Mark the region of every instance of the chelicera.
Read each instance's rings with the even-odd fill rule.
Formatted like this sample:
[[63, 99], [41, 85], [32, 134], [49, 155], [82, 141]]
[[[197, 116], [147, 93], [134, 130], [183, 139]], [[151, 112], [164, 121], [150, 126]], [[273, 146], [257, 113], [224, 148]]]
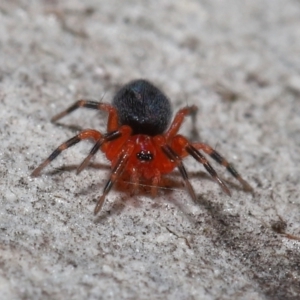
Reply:
[[196, 111], [198, 107], [194, 106], [184, 107], [177, 112], [171, 123], [172, 112], [169, 100], [160, 90], [148, 81], [140, 79], [128, 83], [117, 92], [111, 104], [85, 100], [80, 100], [64, 111], [52, 118], [53, 123], [77, 109], [83, 107], [98, 110], [102, 110], [108, 112], [107, 133], [104, 134], [98, 131], [91, 129], [84, 130], [62, 144], [43, 162], [32, 172], [32, 176], [38, 176], [43, 169], [63, 151], [83, 140], [90, 139], [95, 143], [89, 154], [79, 166], [76, 173], [80, 173], [88, 164], [99, 149], [103, 152], [111, 163], [111, 172], [108, 180], [94, 210], [95, 215], [99, 212], [108, 193], [116, 181], [129, 176], [133, 190], [137, 190], [141, 178], [150, 182], [152, 196], [156, 195], [162, 176], [169, 173], [178, 168], [187, 189], [192, 198], [196, 201], [196, 195], [189, 181], [188, 174], [182, 160], [190, 154], [197, 161], [201, 163], [226, 194], [231, 195], [229, 189], [210, 164], [201, 151], [209, 155], [217, 162], [225, 167], [242, 185], [245, 190], [251, 190], [250, 185], [243, 179], [232, 165], [209, 145], [202, 143], [192, 143], [182, 135], [177, 133], [186, 116]]

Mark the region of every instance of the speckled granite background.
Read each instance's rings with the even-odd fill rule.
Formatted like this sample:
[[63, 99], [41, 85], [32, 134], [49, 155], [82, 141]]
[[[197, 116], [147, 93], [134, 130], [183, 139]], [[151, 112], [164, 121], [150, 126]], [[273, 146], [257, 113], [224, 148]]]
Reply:
[[[0, 2], [0, 131], [1, 135], [0, 156], [0, 292], [3, 299], [300, 299], [300, 242], [273, 231], [274, 225], [286, 224], [285, 232], [300, 237], [299, 189], [300, 171], [300, 2], [294, 0], [164, 1], [54, 1], [20, 1]], [[118, 87], [134, 78], [147, 78], [162, 88], [170, 98], [175, 111], [183, 106], [195, 104], [200, 106], [195, 126], [200, 139], [214, 147], [231, 161], [255, 189], [255, 194], [246, 193], [223, 169], [213, 164], [230, 186], [232, 197], [227, 197], [205, 173], [203, 167], [191, 159], [185, 161], [200, 203], [193, 203], [188, 194], [181, 186], [178, 171], [171, 176], [175, 183], [168, 189], [161, 189], [155, 200], [143, 193], [130, 197], [128, 193], [117, 190], [111, 191], [100, 215], [93, 217], [93, 210], [109, 172], [109, 165], [100, 152], [92, 166], [77, 176], [74, 171], [93, 145], [85, 141], [65, 152], [44, 171], [41, 177], [34, 179], [29, 176], [33, 169], [61, 143], [74, 135], [80, 128], [93, 128], [104, 131], [107, 116], [93, 111], [81, 110], [62, 120], [60, 125], [51, 124], [51, 117], [82, 97], [109, 102]], [[192, 121], [188, 119], [180, 131], [192, 139]]]

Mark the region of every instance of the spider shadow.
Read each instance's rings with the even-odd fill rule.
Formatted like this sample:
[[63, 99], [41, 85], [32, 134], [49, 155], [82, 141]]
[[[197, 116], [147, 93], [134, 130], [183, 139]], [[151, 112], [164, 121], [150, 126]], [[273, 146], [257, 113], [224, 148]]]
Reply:
[[[167, 198], [166, 201], [170, 202], [178, 207], [180, 211], [182, 211], [192, 224], [196, 222], [196, 218], [192, 216], [191, 211], [188, 210], [186, 205], [181, 201], [179, 197], [172, 197], [172, 199]], [[214, 201], [210, 201], [207, 197], [200, 193], [196, 194], [197, 199], [194, 201], [191, 199], [195, 205], [199, 205], [205, 209], [206, 211], [211, 212], [213, 207], [215, 208], [216, 204]], [[219, 189], [220, 187], [208, 173], [201, 171], [198, 171], [189, 173], [189, 178], [192, 179], [196, 178], [201, 181], [206, 180], [216, 183], [216, 188]], [[241, 186], [237, 183], [232, 182], [228, 180], [224, 180], [229, 187], [234, 190], [241, 191], [247, 193], [254, 194], [254, 191], [250, 190], [246, 190]], [[188, 193], [183, 184], [180, 180], [181, 176], [178, 171], [175, 171], [171, 174], [177, 175], [176, 183], [181, 182], [181, 190], [186, 193]], [[192, 184], [195, 185], [195, 182]], [[227, 195], [224, 196], [228, 197]]]
[[[162, 182], [158, 188], [165, 189], [165, 193], [169, 194], [173, 191], [183, 186], [181, 175], [178, 171], [173, 171], [171, 176], [166, 176], [162, 178]], [[72, 164], [74, 165], [65, 165], [61, 167], [56, 168], [51, 171], [45, 172], [46, 175], [51, 175], [51, 176], [63, 173], [64, 172], [69, 172], [76, 171], [79, 165]], [[189, 179], [193, 179], [206, 180], [213, 182], [215, 182], [211, 176], [205, 172], [201, 171], [194, 172], [189, 172]], [[97, 170], [111, 170], [110, 165], [103, 163], [90, 163], [88, 167], [89, 168]], [[228, 180], [224, 180], [228, 186], [235, 190], [249, 192], [251, 193], [251, 191], [245, 191], [242, 186], [237, 183]], [[141, 195], [147, 195], [142, 192]], [[117, 189], [115, 190], [122, 190], [122, 188]], [[131, 184], [130, 181], [126, 183]], [[142, 183], [139, 185], [141, 186], [144, 184]], [[151, 186], [146, 184], [145, 184], [145, 186]]]
[[[145, 182], [140, 182], [137, 193], [132, 193], [132, 187], [133, 185], [130, 181], [118, 180], [114, 186], [114, 190], [120, 193], [120, 197], [115, 197], [114, 201], [107, 210], [101, 212], [95, 219], [95, 223], [99, 223], [104, 221], [112, 215], [118, 215], [123, 211], [126, 206], [125, 201], [131, 206], [138, 208], [142, 207], [142, 202], [138, 200], [138, 197], [143, 196], [152, 198], [151, 191], [151, 186]], [[174, 171], [171, 175], [162, 177], [161, 183], [158, 188], [156, 199], [162, 196], [167, 200], [164, 201], [171, 203], [184, 213], [187, 218], [192, 222], [196, 222], [191, 216], [191, 211], [189, 211], [183, 201], [181, 201], [181, 197], [177, 197], [178, 193], [174, 193], [174, 191], [185, 193], [187, 198], [189, 198], [188, 192], [185, 188], [180, 172]], [[76, 194], [81, 195], [88, 195], [100, 189], [99, 196], [93, 199], [93, 202], [97, 203], [98, 199], [101, 195], [105, 183], [102, 182], [96, 183], [83, 188]], [[71, 172], [77, 170], [78, 166], [74, 164], [72, 165], [66, 165], [45, 173], [52, 176], [60, 174], [63, 172]], [[210, 175], [205, 172], [199, 171], [194, 172], [189, 172], [189, 179], [208, 180], [214, 182]], [[108, 171], [111, 170], [110, 165], [103, 163], [90, 163], [88, 167], [89, 168], [97, 170], [104, 170]], [[204, 208], [212, 206], [201, 194], [197, 194], [197, 200], [193, 202], [198, 205], [204, 206]], [[229, 186], [237, 190], [243, 191], [243, 189], [240, 185], [227, 181], [226, 182]], [[153, 207], [159, 207], [159, 204], [153, 199], [154, 201]]]
[[[60, 121], [54, 121], [56, 122], [51, 122], [55, 125], [61, 127], [65, 129], [67, 129], [75, 133], [77, 133], [87, 128], [82, 126], [81, 126], [77, 124], [67, 124], [63, 123]], [[98, 117], [105, 116], [105, 112], [103, 111], [97, 111], [96, 114]]]
[[[161, 206], [156, 200], [161, 196], [168, 198], [175, 190], [182, 190], [184, 193], [185, 189], [182, 182], [176, 178], [167, 178], [163, 178], [158, 188], [157, 195], [154, 197], [152, 197], [151, 192], [151, 185], [144, 183], [139, 184], [138, 192], [132, 193], [132, 188], [133, 184], [127, 181], [120, 180], [115, 184], [114, 190], [119, 193], [120, 196], [115, 198], [114, 202], [110, 206], [107, 210], [102, 210], [99, 214], [94, 221], [94, 223], [101, 223], [106, 221], [110, 217], [114, 215], [120, 215], [127, 205], [136, 209], [143, 207], [143, 202], [139, 198], [142, 196], [150, 198], [154, 201], [150, 204], [152, 208], [157, 209]], [[167, 201], [174, 203], [171, 199]]]
[[[64, 172], [70, 172], [75, 171], [78, 169], [79, 165], [71, 164], [73, 165], [64, 165], [53, 170], [47, 172], [43, 172], [47, 175], [51, 175], [52, 176], [63, 173]], [[89, 168], [100, 170], [109, 170], [111, 169], [109, 165], [104, 163], [90, 163], [88, 167]]]
[[[196, 171], [194, 172], [189, 172], [189, 179], [194, 179], [205, 180], [216, 183], [217, 188], [219, 186], [216, 182], [207, 172], [203, 171]], [[225, 179], [221, 176], [219, 176], [226, 184], [227, 186], [233, 190], [242, 191], [248, 193], [252, 193], [252, 191], [245, 190], [239, 183], [234, 182], [230, 179]], [[174, 171], [173, 174], [178, 174], [179, 178], [180, 177], [180, 173], [178, 171]]]
[[[201, 205], [206, 204], [207, 200], [201, 195], [197, 195], [197, 200], [193, 201], [190, 197], [181, 179], [182, 179], [181, 175], [178, 171], [174, 171], [171, 176], [164, 176], [158, 188], [158, 193], [155, 199], [151, 196], [151, 185], [141, 183], [138, 192], [132, 195], [132, 183], [128, 182], [121, 182], [123, 181], [116, 182], [115, 191], [121, 193], [121, 197], [117, 198], [108, 210], [100, 212], [95, 221], [95, 223], [101, 223], [111, 216], [114, 215], [119, 215], [123, 211], [126, 206], [125, 201], [135, 208], [139, 208], [142, 207], [142, 201], [139, 201], [138, 197], [143, 196], [153, 198], [153, 203], [152, 208], [157, 209], [161, 206], [160, 205], [157, 200], [159, 196], [163, 196], [166, 202], [176, 206], [186, 217], [191, 223], [195, 223], [197, 221], [193, 217], [190, 210], [186, 206], [185, 202], [181, 201], [182, 197], [178, 197], [178, 193], [174, 193], [174, 191], [184, 193], [184, 198], [188, 198], [188, 201], [194, 202], [197, 205]], [[196, 177], [200, 180], [204, 180], [215, 181], [210, 176], [210, 175], [204, 172], [191, 173], [192, 177]]]
[[83, 127], [78, 125], [70, 125], [59, 122], [53, 122], [54, 125], [67, 129], [75, 133], [75, 132], [79, 132], [83, 130]]

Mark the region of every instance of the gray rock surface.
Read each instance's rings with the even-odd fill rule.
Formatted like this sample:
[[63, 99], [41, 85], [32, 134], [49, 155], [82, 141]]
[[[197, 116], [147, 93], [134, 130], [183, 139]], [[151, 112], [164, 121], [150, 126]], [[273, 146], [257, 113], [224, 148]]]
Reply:
[[[300, 299], [300, 241], [274, 231], [276, 226], [291, 235], [300, 236], [299, 190], [300, 170], [300, 2], [295, 0], [161, 1], [98, 1], [94, 0], [36, 1], [15, 0], [0, 2], [0, 132], [1, 136], [0, 155], [0, 292], [3, 299]], [[145, 78], [160, 86], [170, 98], [175, 111], [186, 105], [196, 104], [199, 108], [193, 135], [191, 119], [187, 119], [181, 130], [184, 135], [210, 144], [231, 161], [255, 189], [254, 195], [243, 191], [233, 178], [213, 162], [220, 175], [227, 181], [232, 193], [231, 199], [205, 174], [203, 167], [191, 159], [184, 160], [200, 203], [194, 203], [180, 183], [179, 172], [174, 172], [171, 177], [174, 182], [168, 189], [161, 189], [155, 199], [144, 193], [131, 197], [127, 191], [114, 190], [110, 193], [101, 213], [94, 218], [93, 209], [109, 173], [109, 165], [102, 154], [98, 154], [94, 164], [77, 176], [75, 169], [92, 147], [91, 143], [83, 142], [63, 153], [37, 179], [29, 177], [32, 170], [61, 143], [83, 128], [94, 128], [105, 132], [106, 115], [92, 111], [81, 110], [61, 120], [60, 125], [50, 123], [51, 117], [81, 98], [110, 101], [117, 88], [134, 78]]]

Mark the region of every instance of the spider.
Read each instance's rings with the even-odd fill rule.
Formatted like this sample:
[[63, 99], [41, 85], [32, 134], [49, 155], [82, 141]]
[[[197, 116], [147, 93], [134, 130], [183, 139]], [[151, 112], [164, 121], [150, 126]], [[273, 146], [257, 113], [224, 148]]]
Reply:
[[179, 110], [175, 116], [170, 126], [172, 112], [169, 100], [160, 90], [151, 83], [141, 78], [130, 82], [121, 88], [114, 97], [112, 104], [86, 100], [79, 100], [67, 109], [53, 117], [51, 121], [54, 122], [81, 107], [98, 110], [102, 110], [108, 112], [107, 133], [103, 134], [98, 131], [91, 129], [84, 130], [62, 144], [43, 162], [31, 174], [34, 178], [63, 151], [85, 139], [92, 139], [95, 143], [89, 154], [77, 168], [78, 175], [89, 163], [98, 150], [104, 152], [107, 158], [111, 163], [111, 172], [102, 194], [97, 203], [94, 211], [94, 215], [100, 211], [107, 195], [117, 180], [128, 176], [133, 185], [133, 191], [137, 190], [141, 178], [151, 182], [151, 193], [153, 197], [156, 195], [162, 176], [171, 172], [177, 167], [192, 199], [196, 201], [196, 195], [189, 181], [188, 174], [182, 161], [186, 156], [190, 155], [197, 161], [202, 164], [215, 181], [219, 184], [223, 191], [229, 196], [231, 195], [229, 189], [210, 164], [201, 151], [209, 155], [217, 162], [225, 167], [242, 185], [245, 190], [252, 190], [251, 186], [243, 179], [232, 165], [209, 145], [202, 143], [192, 143], [182, 135], [178, 134], [181, 125], [187, 115], [191, 114], [197, 110], [197, 106], [188, 106]]

